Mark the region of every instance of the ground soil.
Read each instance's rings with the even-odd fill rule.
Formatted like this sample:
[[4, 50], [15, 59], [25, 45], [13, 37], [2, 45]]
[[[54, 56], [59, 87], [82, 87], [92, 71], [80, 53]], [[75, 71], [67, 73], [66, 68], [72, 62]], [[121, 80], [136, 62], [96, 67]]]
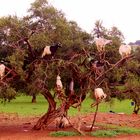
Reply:
[[[44, 130], [40, 130], [38, 131], [32, 130], [33, 127], [39, 118], [40, 116], [25, 117], [23, 118], [14, 113], [12, 114], [8, 114], [0, 113], [0, 140], [67, 140], [103, 140], [101, 139], [108, 140], [140, 140], [140, 135], [124, 135], [118, 136], [114, 138], [99, 138], [86, 136], [66, 137], [57, 138], [55, 137], [50, 137], [49, 134], [52, 131], [56, 131], [56, 126], [55, 128], [54, 123], [50, 124], [50, 126]], [[125, 126], [134, 127], [140, 129], [140, 115], [133, 115], [135, 114], [129, 115], [124, 114], [108, 113], [99, 113], [97, 114], [96, 123], [101, 123], [107, 125], [107, 124], [111, 124], [121, 126]], [[83, 131], [87, 131], [91, 128], [88, 126], [90, 126], [94, 116], [94, 113], [86, 115], [85, 115], [81, 117], [82, 122], [81, 129]], [[72, 123], [76, 123], [77, 122], [79, 118], [75, 117], [71, 117], [70, 119]], [[101, 128], [95, 124], [95, 127], [93, 128], [93, 132], [94, 131]], [[69, 130], [74, 131], [72, 128], [65, 128], [65, 130]]]

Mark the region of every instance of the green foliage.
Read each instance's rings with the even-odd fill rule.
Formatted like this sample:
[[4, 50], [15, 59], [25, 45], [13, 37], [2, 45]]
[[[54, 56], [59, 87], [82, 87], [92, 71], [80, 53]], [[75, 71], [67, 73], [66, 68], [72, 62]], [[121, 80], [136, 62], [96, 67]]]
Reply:
[[20, 75], [22, 79], [24, 79], [25, 73], [22, 68], [24, 61], [24, 57], [25, 51], [24, 50], [16, 49], [16, 50], [12, 55], [8, 57], [8, 61], [9, 60], [12, 67], [14, 67], [15, 71]]
[[[125, 73], [126, 80], [124, 81], [125, 83], [125, 85], [119, 86], [117, 86], [117, 89], [121, 92], [118, 97], [122, 97], [122, 99], [130, 99], [135, 102], [135, 107], [133, 108], [137, 107], [139, 108], [140, 105], [140, 93], [139, 95], [140, 89], [139, 85], [140, 81], [140, 76], [139, 69], [140, 65], [138, 61], [137, 60], [133, 60], [129, 62], [128, 61], [126, 65], [122, 70], [126, 71], [124, 70], [127, 69], [127, 71]], [[124, 71], [120, 72], [123, 73], [123, 72]], [[138, 111], [140, 110], [138, 108]]]
[[0, 87], [0, 100], [1, 98], [4, 103], [8, 100], [9, 103], [12, 99], [16, 99], [15, 98], [17, 94], [17, 93], [14, 88], [10, 87], [7, 85], [6, 86]]

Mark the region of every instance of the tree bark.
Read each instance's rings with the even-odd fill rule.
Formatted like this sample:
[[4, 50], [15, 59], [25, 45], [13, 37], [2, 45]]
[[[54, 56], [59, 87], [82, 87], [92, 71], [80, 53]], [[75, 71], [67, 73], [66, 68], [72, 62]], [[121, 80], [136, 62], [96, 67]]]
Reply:
[[49, 92], [47, 87], [44, 82], [40, 80], [37, 85], [38, 85], [38, 86], [41, 90], [41, 94], [46, 98], [49, 104], [48, 110], [47, 113], [44, 114], [38, 121], [33, 128], [35, 130], [45, 129], [49, 124], [55, 120], [55, 118], [65, 116], [66, 114], [66, 113], [70, 107], [71, 106], [75, 103], [77, 103], [78, 100], [79, 102], [80, 97], [78, 97], [75, 95], [73, 95], [69, 96], [67, 100], [64, 100], [58, 108], [56, 108], [56, 103], [53, 97], [50, 92]]
[[53, 97], [50, 92], [49, 92], [47, 87], [43, 81], [42, 80], [38, 80], [37, 84], [36, 82], [38, 88], [41, 90], [41, 93], [45, 98], [48, 102], [49, 104], [48, 110], [46, 114], [45, 114], [41, 117], [33, 128], [33, 129], [38, 130], [42, 129], [42, 127], [43, 129], [46, 124], [47, 126], [47, 122], [49, 125], [49, 121], [47, 120], [51, 120], [51, 117], [53, 120], [53, 114], [56, 114], [54, 113], [56, 109], [56, 102], [55, 102]]
[[49, 105], [48, 112], [46, 113], [41, 117], [33, 128], [35, 130], [45, 129], [49, 124], [55, 120], [55, 118], [63, 116], [65, 113], [66, 110], [67, 112], [68, 109], [65, 110], [64, 108], [64, 105], [63, 105], [57, 109], [53, 108], [55, 109], [50, 108], [50, 107]]
[[139, 114], [138, 113], [140, 109], [140, 108], [137, 104], [136, 106], [136, 102], [135, 101], [135, 105], [133, 113], [135, 114]]
[[36, 95], [34, 93], [32, 96], [32, 103], [36, 103]]

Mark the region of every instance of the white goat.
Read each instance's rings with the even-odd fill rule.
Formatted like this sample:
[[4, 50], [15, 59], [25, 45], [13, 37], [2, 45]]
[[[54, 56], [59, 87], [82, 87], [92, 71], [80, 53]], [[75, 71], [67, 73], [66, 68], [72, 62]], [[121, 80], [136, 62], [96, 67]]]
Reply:
[[101, 100], [105, 99], [107, 96], [104, 92], [102, 88], [95, 88], [94, 92], [95, 98], [95, 99], [100, 101]]
[[50, 46], [46, 46], [43, 51], [42, 55], [42, 59], [45, 55], [51, 55]]
[[131, 51], [132, 49], [130, 45], [126, 45], [122, 44], [119, 49], [119, 52], [122, 58], [127, 57], [131, 54]]
[[95, 39], [95, 43], [97, 47], [97, 49], [100, 53], [101, 52], [105, 51], [105, 46], [108, 44], [112, 43], [112, 40], [108, 40], [104, 38], [98, 37], [100, 38]]
[[62, 83], [61, 78], [58, 74], [56, 80], [56, 86], [57, 90], [62, 90], [63, 86]]
[[91, 104], [91, 107], [95, 107], [94, 106], [99, 104], [102, 100], [106, 98], [107, 96], [104, 92], [102, 88], [96, 88], [95, 87], [94, 94], [96, 101], [95, 103]]
[[4, 64], [0, 64], [0, 76], [1, 80], [2, 80], [5, 74], [5, 65]]
[[65, 128], [65, 127], [69, 126], [69, 122], [66, 117], [57, 117], [55, 120], [56, 129], [57, 128]]
[[69, 86], [70, 93], [74, 93], [74, 83], [73, 79], [72, 79]]

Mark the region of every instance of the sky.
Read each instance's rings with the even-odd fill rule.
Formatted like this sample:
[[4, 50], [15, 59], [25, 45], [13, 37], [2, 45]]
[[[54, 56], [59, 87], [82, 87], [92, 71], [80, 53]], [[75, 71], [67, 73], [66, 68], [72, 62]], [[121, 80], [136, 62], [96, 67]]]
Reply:
[[[116, 26], [123, 34], [125, 38], [125, 43], [134, 42], [137, 40], [140, 40], [140, 20], [139, 16], [140, 12], [140, 0], [49, 0], [47, 1], [57, 9], [62, 11], [67, 19], [76, 21], [77, 23], [81, 28], [89, 33], [93, 30], [95, 22], [100, 19], [103, 23], [103, 26], [109, 29], [110, 28], [114, 26]], [[15, 15], [21, 17], [27, 14], [27, 9], [29, 9], [30, 5], [35, 0], [0, 0], [0, 16]]]

